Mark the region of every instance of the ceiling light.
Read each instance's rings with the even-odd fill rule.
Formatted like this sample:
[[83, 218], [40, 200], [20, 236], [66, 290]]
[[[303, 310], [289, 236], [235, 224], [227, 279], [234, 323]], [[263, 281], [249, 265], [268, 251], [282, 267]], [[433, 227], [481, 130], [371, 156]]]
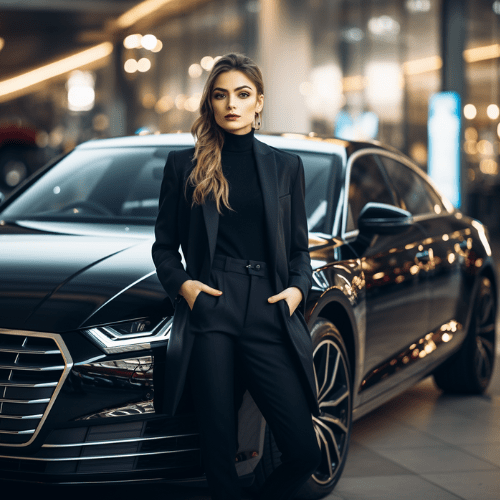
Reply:
[[465, 61], [470, 63], [485, 60], [492, 59], [496, 58], [500, 56], [500, 44], [492, 44], [494, 45], [484, 46], [464, 50], [463, 55]]
[[438, 56], [433, 56], [425, 58], [410, 61], [403, 63], [403, 67], [405, 74], [410, 75], [414, 75], [424, 73], [426, 72], [439, 70], [442, 66], [442, 59]]
[[171, 0], [145, 0], [127, 11], [118, 18], [115, 22], [116, 27], [120, 29], [128, 28], [140, 20], [160, 9], [173, 1]]
[[94, 76], [88, 71], [85, 72], [77, 70], [70, 74], [66, 85], [68, 90], [68, 109], [71, 111], [88, 111], [92, 109], [94, 105], [95, 99], [94, 82], [95, 84]]
[[24, 73], [15, 77], [0, 81], [0, 103], [30, 92], [33, 87], [50, 79], [61, 76], [73, 70], [78, 69], [99, 61], [102, 63], [106, 57], [112, 53], [113, 49], [112, 43], [108, 42], [103, 43], [54, 62]]

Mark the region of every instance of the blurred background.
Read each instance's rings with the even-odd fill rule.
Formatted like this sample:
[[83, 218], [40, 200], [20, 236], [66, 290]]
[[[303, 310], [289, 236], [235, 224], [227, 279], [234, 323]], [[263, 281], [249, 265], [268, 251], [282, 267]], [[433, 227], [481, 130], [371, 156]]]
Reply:
[[[335, 136], [348, 139], [376, 139], [402, 150], [427, 171], [431, 162], [430, 142], [439, 143], [441, 137], [430, 137], [436, 128], [430, 127], [430, 101], [434, 94], [448, 90], [457, 99], [459, 124], [454, 154], [458, 159], [449, 174], [443, 166], [441, 181], [456, 176], [456, 203], [465, 212], [485, 222], [494, 236], [499, 223], [499, 153], [500, 119], [498, 78], [500, 65], [500, 1], [484, 0], [145, 0], [0, 0], [0, 190], [6, 193], [53, 156], [87, 139], [143, 133], [188, 131], [197, 114], [202, 87], [215, 59], [230, 51], [241, 51], [255, 60], [263, 70], [266, 87], [263, 126], [264, 132], [289, 132]], [[452, 126], [444, 121], [437, 129], [442, 132]], [[448, 160], [442, 150], [439, 157], [444, 164]]]

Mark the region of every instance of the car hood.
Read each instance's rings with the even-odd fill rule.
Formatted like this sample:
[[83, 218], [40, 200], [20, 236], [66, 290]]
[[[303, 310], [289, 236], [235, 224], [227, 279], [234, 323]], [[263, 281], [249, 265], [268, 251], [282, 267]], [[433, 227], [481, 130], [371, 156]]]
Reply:
[[92, 234], [82, 232], [65, 235], [55, 223], [53, 232], [46, 222], [41, 230], [36, 224], [4, 223], [0, 227], [0, 328], [19, 329], [60, 333], [96, 324], [117, 321], [143, 315], [147, 307], [165, 300], [165, 294], [157, 279], [151, 256], [152, 239], [142, 234], [120, 234], [117, 230]]

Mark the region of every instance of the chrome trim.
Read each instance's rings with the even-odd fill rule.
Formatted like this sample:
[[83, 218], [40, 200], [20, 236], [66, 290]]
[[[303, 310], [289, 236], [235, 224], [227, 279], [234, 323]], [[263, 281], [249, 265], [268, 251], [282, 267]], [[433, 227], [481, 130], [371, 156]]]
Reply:
[[29, 434], [33, 434], [35, 433], [35, 429], [29, 429], [31, 430], [14, 431], [0, 430], [0, 434], [18, 435]]
[[0, 351], [9, 353], [30, 354], [59, 354], [61, 353], [57, 350], [52, 350], [36, 349], [21, 347], [13, 348], [0, 345]]
[[117, 440], [112, 440], [89, 442], [84, 442], [72, 444], [46, 444], [42, 445], [42, 448], [65, 448], [85, 446], [117, 444], [148, 441], [165, 439], [181, 437], [190, 436], [195, 436], [200, 434], [198, 433], [190, 433], [192, 434], [171, 435], [167, 436], [163, 436], [140, 438], [133, 438]]
[[199, 451], [201, 448], [189, 448], [191, 449], [174, 450], [170, 450], [154, 452], [138, 453], [115, 455], [109, 455], [86, 457], [72, 457], [50, 458], [38, 458], [34, 457], [14, 456], [6, 456], [0, 455], [0, 459], [1, 458], [24, 460], [32, 461], [53, 462], [70, 461], [93, 460], [109, 459], [124, 458], [134, 457], [155, 455], [171, 453], [176, 453], [192, 451]]
[[[28, 365], [8, 364], [4, 364], [0, 364], [0, 369], [12, 370], [31, 371], [55, 371], [62, 370], [66, 367], [62, 366], [50, 366], [46, 367], [38, 365]], [[0, 333], [2, 333], [1, 331], [0, 329]]]
[[0, 386], [7, 387], [13, 387], [36, 388], [40, 388], [55, 387], [57, 386], [57, 382], [48, 382], [44, 383], [30, 382], [20, 382], [4, 381], [0, 380]]
[[37, 415], [0, 415], [0, 418], [9, 419], [24, 420], [28, 420], [41, 419], [43, 416], [43, 414], [39, 414]]
[[[26, 443], [0, 443], [0, 446], [13, 448], [16, 447], [25, 447], [29, 445], [35, 440], [47, 417], [73, 365], [73, 361], [69, 351], [66, 346], [61, 336], [57, 334], [42, 332], [38, 332], [19, 330], [13, 330], [0, 328], [0, 334], [23, 336], [28, 337], [49, 338], [53, 340], [56, 344], [64, 361], [64, 366], [61, 366], [62, 372], [56, 386], [44, 412], [31, 438]], [[19, 366], [15, 365], [14, 369], [23, 369]], [[25, 433], [27, 431], [21, 431]]]
[[[0, 403], [4, 403], [25, 404], [42, 404], [50, 402], [50, 398], [46, 398], [37, 400], [20, 400], [12, 399], [0, 398]], [[0, 416], [2, 416], [1, 413]]]
[[[349, 187], [352, 163], [359, 158], [366, 155], [378, 155], [387, 157], [402, 163], [416, 173], [426, 182], [431, 185], [437, 196], [439, 197], [448, 213], [453, 213], [454, 209], [453, 205], [442, 195], [439, 189], [428, 175], [417, 166], [408, 158], [402, 154], [398, 154], [379, 148], [364, 148], [353, 153], [349, 158], [347, 163], [343, 192], [344, 197], [343, 204], [343, 215], [341, 234], [341, 238], [345, 238], [347, 234], [355, 233], [356, 230], [346, 233]], [[437, 216], [432, 211], [427, 214], [420, 214], [420, 218], [426, 218], [430, 216]]]

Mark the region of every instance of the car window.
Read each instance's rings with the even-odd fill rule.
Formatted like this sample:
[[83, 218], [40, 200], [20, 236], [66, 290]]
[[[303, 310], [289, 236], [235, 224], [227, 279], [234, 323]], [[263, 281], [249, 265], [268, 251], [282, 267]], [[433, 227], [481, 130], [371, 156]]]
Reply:
[[426, 183], [424, 179], [407, 166], [391, 158], [383, 156], [378, 156], [382, 161], [391, 180], [400, 198], [400, 205], [414, 215], [418, 215], [432, 213], [440, 213], [445, 210], [440, 199], [431, 187]]
[[369, 202], [375, 202], [396, 205], [395, 200], [373, 155], [364, 155], [354, 161], [351, 168], [348, 196], [348, 205], [346, 231], [347, 232], [357, 229], [357, 221], [362, 208]]
[[[76, 149], [52, 168], [8, 206], [1, 214], [4, 219], [17, 220], [26, 219], [49, 220], [104, 219], [109, 222], [130, 220], [154, 223], [158, 212], [158, 201], [163, 171], [168, 153], [173, 148], [161, 147], [122, 147], [114, 148]], [[298, 151], [303, 161], [306, 186], [306, 211], [309, 230], [324, 232], [330, 200], [328, 195], [333, 192], [334, 179], [340, 175], [342, 160], [337, 155]]]
[[158, 199], [164, 167], [169, 148], [144, 147], [140, 148], [107, 148], [87, 150], [76, 150], [66, 157], [29, 188], [2, 213], [2, 217], [14, 219], [55, 219], [62, 220], [88, 217], [114, 219], [154, 219], [158, 212]]
[[326, 226], [328, 210], [332, 203], [331, 199], [334, 192], [335, 180], [340, 173], [342, 162], [341, 158], [337, 155], [296, 151], [292, 152], [300, 156], [303, 162], [306, 187], [306, 197], [305, 201], [308, 226], [309, 232], [328, 232]]

